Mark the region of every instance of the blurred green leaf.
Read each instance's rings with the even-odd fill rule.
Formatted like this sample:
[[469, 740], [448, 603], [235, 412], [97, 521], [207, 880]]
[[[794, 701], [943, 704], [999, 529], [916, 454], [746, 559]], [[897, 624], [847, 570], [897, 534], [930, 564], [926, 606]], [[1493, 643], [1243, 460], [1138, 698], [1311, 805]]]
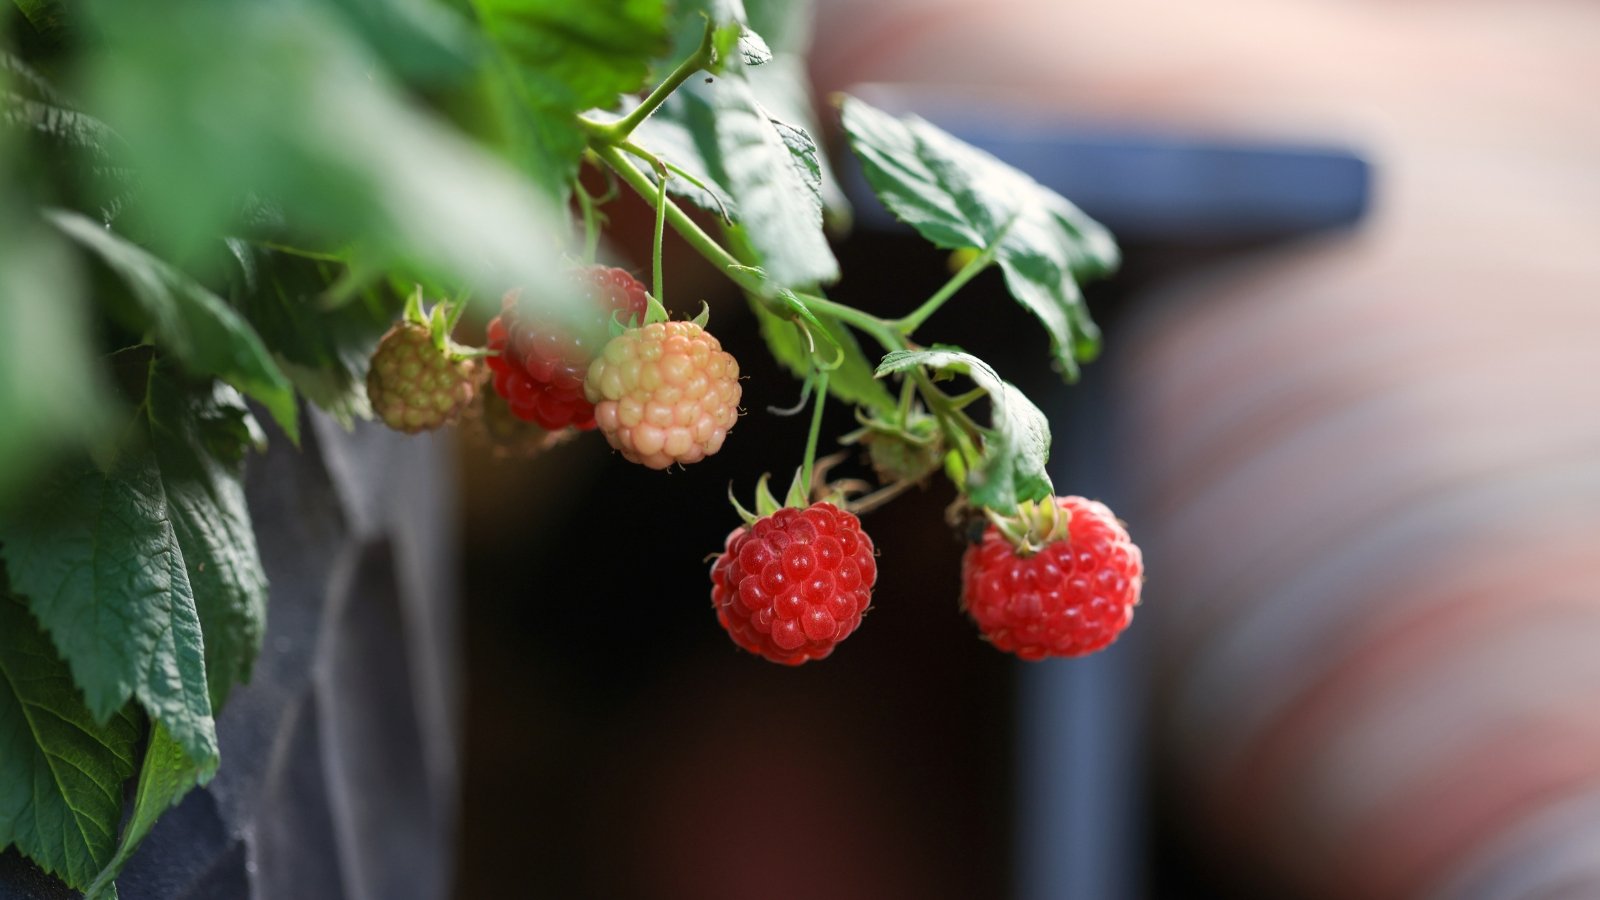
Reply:
[[650, 73], [650, 63], [669, 48], [667, 4], [660, 0], [472, 0], [484, 29], [506, 60], [509, 115], [529, 171], [553, 199], [564, 200], [584, 146], [584, 138], [574, 115], [591, 108], [613, 108], [621, 95], [642, 89]]
[[966, 474], [964, 491], [974, 504], [1008, 514], [1014, 512], [1019, 501], [1045, 499], [1054, 492], [1047, 470], [1051, 438], [1047, 418], [1019, 389], [1001, 379], [991, 366], [974, 356], [955, 350], [938, 348], [929, 350], [891, 352], [884, 357], [877, 369], [878, 377], [920, 366], [936, 373], [966, 374], [988, 394], [992, 408], [992, 426], [985, 435], [980, 465]]
[[747, 13], [746, 24], [758, 32], [775, 56], [800, 55], [805, 53], [811, 43], [811, 28], [814, 18], [813, 2], [809, 0], [745, 0], [744, 8]]
[[67, 15], [60, 0], [13, 0], [14, 4], [26, 20], [39, 35], [51, 40], [59, 40], [67, 31]]
[[327, 0], [329, 6], [343, 16], [358, 36], [394, 71], [431, 83], [450, 83], [463, 81], [473, 76], [480, 52], [479, 37], [468, 18], [456, 10], [433, 0]]
[[89, 249], [123, 279], [143, 316], [141, 327], [152, 332], [158, 345], [173, 354], [193, 374], [218, 376], [261, 402], [290, 437], [298, 440], [297, 410], [293, 388], [253, 329], [231, 306], [183, 273], [109, 230], [78, 214], [59, 210], [48, 213], [48, 218], [67, 235]]
[[1100, 338], [1085, 308], [1076, 279], [1109, 274], [1121, 261], [1110, 233], [1060, 195], [1040, 185], [1025, 174], [914, 116], [898, 119], [851, 97], [842, 104], [842, 124], [870, 186], [888, 209], [935, 244], [945, 248], [996, 248], [995, 255], [1013, 296], [1040, 319], [1051, 337], [1055, 358], [1065, 376], [1076, 377], [1078, 361], [1092, 358]]
[[[181, 266], [212, 258], [217, 234], [248, 234], [244, 215], [264, 200], [272, 205], [305, 246], [346, 246], [357, 240], [371, 262], [466, 286], [475, 296], [495, 298], [512, 286], [533, 287], [552, 304], [577, 303], [562, 278], [557, 248], [562, 231], [551, 203], [488, 153], [406, 100], [336, 18], [307, 3], [254, 3], [202, 0], [147, 0], [138, 4], [92, 0], [87, 5], [107, 42], [86, 73], [90, 109], [103, 116], [126, 138], [141, 174], [141, 201], [128, 210], [165, 256]], [[216, 273], [190, 270], [203, 281]]]
[[84, 463], [63, 464], [31, 498], [32, 502], [0, 520], [0, 547], [14, 592], [22, 595], [69, 666], [96, 722], [106, 723], [134, 696], [151, 716], [168, 728], [192, 757], [214, 767], [218, 754], [207, 684], [201, 626], [156, 458], [147, 450], [127, 450], [110, 473]]
[[0, 429], [0, 511], [19, 486], [29, 483], [36, 469], [62, 449], [98, 440], [110, 420], [105, 386], [92, 352], [78, 274], [70, 265], [70, 257], [50, 234], [16, 224], [0, 213], [0, 249], [5, 256], [0, 268], [0, 419], [6, 426]]
[[0, 568], [0, 851], [11, 846], [74, 888], [84, 889], [112, 856], [123, 804], [122, 784], [133, 772], [140, 723], [127, 705], [101, 721], [89, 713], [68, 669], [23, 603], [5, 588], [4, 571]]

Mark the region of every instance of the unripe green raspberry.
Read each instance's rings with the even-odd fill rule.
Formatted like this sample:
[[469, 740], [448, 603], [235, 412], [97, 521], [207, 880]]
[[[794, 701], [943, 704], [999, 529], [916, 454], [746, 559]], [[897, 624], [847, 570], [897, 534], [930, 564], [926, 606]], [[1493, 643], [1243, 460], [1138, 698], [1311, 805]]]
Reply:
[[472, 401], [480, 379], [479, 369], [471, 359], [457, 359], [434, 344], [428, 326], [403, 320], [386, 333], [372, 357], [367, 379], [368, 396], [374, 412], [390, 428], [409, 433], [433, 430], [455, 422]]
[[693, 321], [654, 322], [622, 333], [611, 340], [589, 368], [585, 384], [586, 397], [595, 405], [595, 420], [610, 444], [630, 460], [654, 469], [696, 462], [718, 451], [737, 418], [741, 393], [738, 363], [721, 346], [717, 339]]
[[946, 452], [936, 421], [930, 417], [914, 418], [898, 430], [869, 426], [856, 434], [856, 439], [866, 446], [871, 463], [880, 480], [887, 483], [906, 482], [920, 482], [938, 470], [943, 463]]

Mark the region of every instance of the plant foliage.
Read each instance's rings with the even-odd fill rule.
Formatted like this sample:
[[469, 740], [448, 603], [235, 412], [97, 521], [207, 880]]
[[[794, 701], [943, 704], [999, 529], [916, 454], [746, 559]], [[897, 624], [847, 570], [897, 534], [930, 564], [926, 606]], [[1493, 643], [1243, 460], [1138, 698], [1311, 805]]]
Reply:
[[[0, 4], [0, 334], [0, 666], [0, 841], [90, 897], [115, 896], [115, 876], [160, 815], [221, 765], [215, 725], [233, 689], [248, 680], [265, 632], [268, 591], [241, 480], [248, 455], [270, 439], [297, 442], [308, 404], [347, 423], [369, 414], [362, 389], [367, 357], [415, 284], [455, 301], [496, 299], [512, 288], [540, 298], [554, 317], [576, 314], [563, 260], [594, 250], [601, 218], [579, 175], [588, 167], [640, 194], [696, 249], [745, 291], [775, 358], [822, 396], [854, 406], [875, 432], [936, 443], [968, 504], [1003, 512], [1048, 495], [1049, 424], [1033, 403], [982, 359], [912, 340], [922, 322], [977, 271], [998, 265], [1014, 297], [1042, 321], [1067, 375], [1099, 345], [1077, 283], [1115, 268], [1118, 252], [1108, 233], [1061, 196], [927, 123], [842, 100], [842, 130], [877, 198], [934, 244], [977, 254], [951, 285], [900, 319], [883, 319], [826, 299], [819, 288], [841, 277], [828, 231], [849, 222], [804, 79], [805, 5], [735, 0], [142, 0], [13, 0]], [[952, 397], [938, 386], [954, 374], [970, 377], [977, 391]], [[979, 395], [989, 398], [991, 423], [978, 425], [964, 410]], [[709, 213], [691, 217], [673, 197]]]

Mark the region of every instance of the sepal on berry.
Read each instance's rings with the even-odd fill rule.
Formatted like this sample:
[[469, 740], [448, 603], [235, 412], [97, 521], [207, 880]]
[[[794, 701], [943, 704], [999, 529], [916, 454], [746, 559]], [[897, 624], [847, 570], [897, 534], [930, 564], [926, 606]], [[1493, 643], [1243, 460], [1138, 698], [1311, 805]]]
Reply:
[[449, 337], [455, 306], [443, 301], [430, 311], [423, 307], [421, 287], [408, 298], [402, 319], [385, 334], [373, 354], [366, 380], [367, 393], [372, 410], [388, 427], [409, 433], [433, 430], [456, 422], [477, 394], [484, 374], [474, 359], [476, 352], [456, 345]]
[[1014, 548], [1019, 556], [1026, 557], [1038, 552], [1050, 543], [1068, 538], [1072, 512], [1065, 508], [1053, 496], [1041, 501], [1020, 500], [1015, 514], [1005, 515], [991, 509], [984, 509], [985, 516]]

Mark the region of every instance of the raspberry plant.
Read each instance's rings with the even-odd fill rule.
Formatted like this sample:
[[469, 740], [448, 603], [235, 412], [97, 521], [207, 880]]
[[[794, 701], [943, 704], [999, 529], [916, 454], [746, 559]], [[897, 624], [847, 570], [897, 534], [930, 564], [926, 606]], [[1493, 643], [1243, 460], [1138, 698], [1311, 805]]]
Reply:
[[[868, 182], [889, 211], [965, 263], [943, 288], [890, 319], [829, 299], [824, 288], [842, 277], [824, 226], [839, 201], [803, 79], [802, 4], [732, 0], [293, 0], [12, 0], [0, 15], [0, 422], [0, 791], [0, 841], [91, 898], [114, 896], [116, 874], [159, 816], [220, 765], [215, 719], [261, 649], [268, 592], [240, 479], [245, 458], [269, 439], [298, 442], [304, 401], [345, 422], [373, 416], [408, 432], [465, 420], [506, 452], [546, 448], [596, 424], [622, 455], [658, 468], [737, 450], [738, 368], [699, 318], [669, 315], [661, 246], [668, 226], [744, 292], [772, 352], [815, 399], [811, 432], [783, 507], [760, 486], [757, 509], [730, 537], [712, 572], [715, 616], [740, 646], [785, 664], [822, 658], [858, 626], [874, 591], [891, 603], [857, 513], [943, 471], [965, 515], [995, 522], [974, 566], [1064, 566], [1079, 536], [1071, 522], [1042, 538], [1024, 525], [1033, 509], [1059, 509], [1046, 468], [1051, 433], [1038, 407], [987, 363], [929, 334], [929, 320], [979, 272], [998, 267], [1012, 296], [1039, 319], [1068, 381], [1100, 343], [1077, 286], [1118, 266], [1112, 237], [1060, 195], [926, 122], [837, 97], [830, 111]], [[1122, 550], [1112, 581], [1116, 621], [1085, 642], [1055, 621], [1048, 644], [1004, 640], [991, 622], [1015, 622], [1040, 602], [969, 574], [967, 608], [998, 646], [1028, 657], [1093, 649], [1125, 625], [1142, 577], [1136, 550]], [[600, 263], [609, 201], [622, 190], [639, 194], [656, 212], [649, 287]], [[824, 403], [854, 407], [881, 485], [828, 482], [817, 451]], [[456, 321], [472, 303], [495, 320], [481, 339]]]

